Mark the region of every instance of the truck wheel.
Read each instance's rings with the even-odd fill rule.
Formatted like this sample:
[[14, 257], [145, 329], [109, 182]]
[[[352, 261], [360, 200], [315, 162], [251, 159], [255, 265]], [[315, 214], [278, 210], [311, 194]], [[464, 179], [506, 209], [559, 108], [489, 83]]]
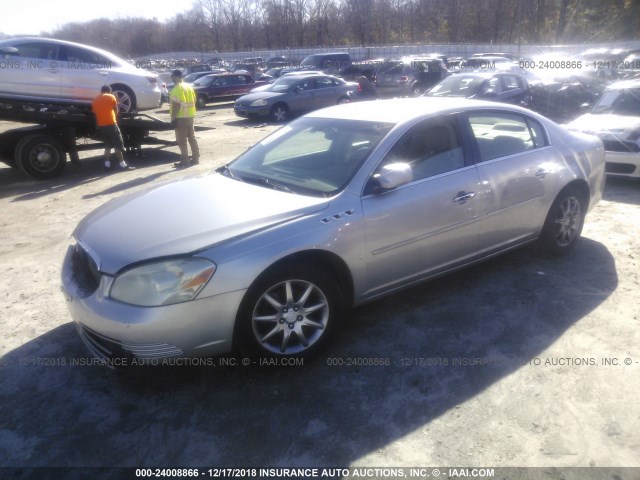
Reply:
[[28, 135], [20, 140], [16, 147], [16, 162], [19, 168], [25, 173], [37, 179], [47, 179], [52, 178], [58, 175], [63, 171], [66, 161], [66, 154], [63, 144], [57, 137], [50, 135]]

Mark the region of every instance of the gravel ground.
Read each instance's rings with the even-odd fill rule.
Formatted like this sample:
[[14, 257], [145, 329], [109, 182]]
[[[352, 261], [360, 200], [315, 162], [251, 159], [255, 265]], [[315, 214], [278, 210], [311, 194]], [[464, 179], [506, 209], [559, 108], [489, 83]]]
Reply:
[[[93, 365], [72, 325], [60, 288], [60, 266], [74, 227], [86, 214], [112, 198], [188, 174], [202, 174], [231, 159], [278, 126], [238, 120], [226, 103], [200, 111], [197, 124], [203, 162], [186, 173], [173, 170], [178, 147], [147, 148], [135, 171], [104, 174], [99, 151], [83, 153], [82, 168], [69, 168], [55, 180], [35, 181], [7, 167], [0, 167], [0, 330], [0, 466], [215, 466], [348, 467], [435, 466], [640, 467], [640, 336], [639, 332], [640, 182], [608, 179], [605, 198], [588, 216], [580, 244], [571, 255], [559, 259], [542, 256], [533, 248], [524, 248], [466, 270], [390, 296], [352, 311], [328, 353], [311, 365], [274, 368], [269, 366], [204, 366], [196, 368], [137, 368], [124, 373]], [[0, 121], [0, 131], [13, 125]]]

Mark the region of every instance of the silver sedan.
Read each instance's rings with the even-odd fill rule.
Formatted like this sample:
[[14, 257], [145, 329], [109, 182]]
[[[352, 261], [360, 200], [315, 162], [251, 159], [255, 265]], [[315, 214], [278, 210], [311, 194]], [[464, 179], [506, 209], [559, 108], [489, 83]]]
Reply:
[[274, 132], [232, 162], [209, 175], [185, 179], [111, 201], [90, 214], [78, 225], [64, 262], [62, 277], [70, 312], [88, 349], [103, 360], [123, 357], [145, 359], [204, 356], [227, 353], [237, 347], [247, 354], [282, 357], [313, 356], [327, 343], [340, 324], [345, 309], [534, 241], [552, 253], [562, 254], [573, 248], [580, 236], [586, 213], [602, 196], [605, 175], [602, 142], [593, 136], [570, 132], [543, 117], [522, 108], [470, 100], [423, 98], [340, 105], [308, 114]]
[[358, 88], [358, 83], [348, 82], [336, 77], [315, 72], [284, 75], [271, 84], [265, 87], [259, 87], [237, 99], [234, 105], [235, 114], [243, 118], [270, 117], [273, 121], [282, 122], [297, 114], [303, 113], [338, 104], [349, 102]]

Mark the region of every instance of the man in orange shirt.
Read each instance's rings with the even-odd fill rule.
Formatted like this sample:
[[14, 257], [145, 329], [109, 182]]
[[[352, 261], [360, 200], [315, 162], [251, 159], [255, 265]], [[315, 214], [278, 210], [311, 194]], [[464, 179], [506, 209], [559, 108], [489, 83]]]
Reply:
[[121, 170], [133, 170], [135, 167], [128, 166], [124, 159], [124, 145], [121, 133], [117, 123], [116, 117], [118, 110], [116, 97], [112, 93], [111, 87], [107, 85], [101, 87], [101, 94], [95, 98], [92, 104], [92, 110], [95, 115], [98, 129], [102, 136], [105, 146], [104, 156], [105, 160], [105, 169], [111, 169], [110, 155], [113, 147], [116, 157], [119, 161], [119, 166]]

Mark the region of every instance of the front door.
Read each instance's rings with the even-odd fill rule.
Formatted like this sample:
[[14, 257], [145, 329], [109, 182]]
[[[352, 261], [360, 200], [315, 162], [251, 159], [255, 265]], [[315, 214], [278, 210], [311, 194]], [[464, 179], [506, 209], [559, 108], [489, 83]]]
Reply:
[[[469, 161], [460, 135], [456, 115], [443, 118], [426, 120], [414, 126], [394, 145], [373, 175], [363, 196], [363, 208], [365, 224], [367, 266], [367, 297], [402, 286], [447, 269], [473, 256], [474, 247], [479, 229], [478, 221], [481, 208], [479, 204], [477, 170]], [[371, 186], [384, 165], [393, 163], [409, 164], [413, 173], [413, 181], [396, 189], [376, 194]]]

